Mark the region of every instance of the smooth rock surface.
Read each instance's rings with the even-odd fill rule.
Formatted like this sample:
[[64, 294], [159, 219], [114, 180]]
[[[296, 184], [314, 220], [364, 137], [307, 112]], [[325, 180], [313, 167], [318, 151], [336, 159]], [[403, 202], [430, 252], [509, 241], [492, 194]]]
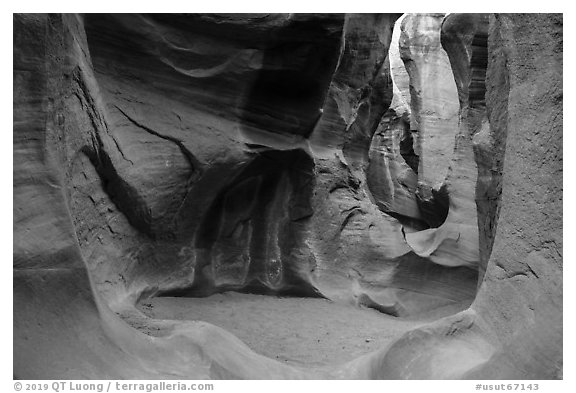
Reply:
[[[392, 378], [553, 379], [562, 375], [562, 195], [562, 15], [408, 14], [394, 26], [400, 15], [217, 14], [199, 15], [65, 15], [15, 14], [14, 19], [14, 245], [14, 376], [21, 379], [177, 379]], [[385, 314], [384, 318], [412, 318], [444, 308], [456, 313], [414, 329], [398, 330], [386, 345], [370, 353], [359, 351], [328, 367], [287, 364], [259, 354], [228, 331], [207, 322], [150, 318], [136, 308], [139, 301], [155, 295], [207, 296], [232, 290], [275, 296], [326, 297], [341, 307], [364, 306]], [[143, 334], [125, 321], [138, 321], [158, 335]]]
[[418, 172], [421, 192], [423, 199], [431, 195], [430, 189], [439, 189], [446, 179], [458, 129], [458, 95], [449, 59], [441, 43], [441, 27], [445, 14], [407, 14], [401, 24], [401, 33], [399, 39], [400, 53], [410, 79], [411, 130], [418, 132], [418, 141], [415, 145], [415, 152], [421, 158]]
[[[495, 144], [506, 143], [503, 169], [501, 206], [495, 235], [483, 231], [484, 242], [494, 235], [494, 245], [480, 289], [470, 309], [451, 317], [444, 318], [426, 327], [409, 332], [400, 339], [383, 355], [380, 378], [548, 379], [562, 378], [562, 226], [562, 137], [562, 15], [524, 14], [490, 15], [486, 88], [486, 103]], [[450, 352], [457, 352], [459, 356], [450, 356]]]

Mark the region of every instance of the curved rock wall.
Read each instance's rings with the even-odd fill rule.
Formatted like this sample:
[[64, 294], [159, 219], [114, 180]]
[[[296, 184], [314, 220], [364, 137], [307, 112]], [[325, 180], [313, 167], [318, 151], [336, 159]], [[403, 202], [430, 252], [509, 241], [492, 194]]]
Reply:
[[[324, 296], [337, 301], [367, 305], [393, 315], [404, 315], [474, 298], [474, 270], [446, 270], [431, 263], [426, 252], [417, 256], [404, 240], [403, 227], [395, 218], [381, 212], [374, 204], [365, 171], [374, 166], [369, 153], [374, 134], [393, 99], [388, 52], [396, 15], [298, 16], [279, 15], [243, 18], [232, 16], [193, 16], [193, 27], [185, 27], [183, 19], [132, 15], [90, 15], [86, 20], [86, 34], [102, 105], [99, 109], [112, 140], [79, 164], [75, 196], [84, 201], [91, 194], [100, 213], [84, 209], [79, 201], [76, 213], [79, 237], [85, 236], [84, 224], [103, 218], [99, 227], [112, 229], [88, 238], [84, 250], [95, 270], [97, 281], [114, 304], [153, 292], [191, 296], [204, 296], [229, 289], [262, 293]], [[291, 111], [309, 111], [311, 117], [297, 129], [291, 118]], [[173, 67], [175, 61], [212, 65], [208, 70]], [[96, 173], [105, 186], [105, 193], [97, 192], [98, 183], [86, 184]], [[382, 183], [375, 174], [376, 189]], [[303, 78], [287, 83], [298, 75]]]
[[371, 194], [380, 210], [397, 218], [407, 220], [415, 227], [426, 227], [420, 212], [417, 196], [419, 158], [414, 151], [415, 143], [414, 139], [418, 134], [413, 135], [410, 126], [411, 117], [409, 83], [410, 79], [400, 56], [399, 42], [402, 22], [406, 16], [404, 15], [395, 22], [389, 54], [390, 71], [393, 89], [393, 96], [388, 111], [384, 114], [372, 139], [369, 154], [369, 164], [367, 170], [367, 181]]
[[[487, 128], [487, 119], [482, 109], [472, 111], [468, 102], [468, 87], [471, 77], [462, 70], [469, 70], [471, 60], [462, 58], [470, 52], [471, 42], [442, 47], [441, 41], [462, 41], [461, 37], [450, 38], [450, 32], [441, 32], [441, 28], [450, 18], [445, 20], [443, 14], [407, 14], [397, 23], [393, 43], [396, 47], [391, 52], [391, 70], [398, 82], [392, 103], [372, 141], [369, 171], [369, 185], [377, 204], [381, 210], [399, 219], [403, 224], [403, 235], [412, 252], [437, 264], [447, 266], [467, 266], [475, 270], [480, 262], [476, 205], [477, 168], [472, 141], [480, 126], [472, 123], [484, 123]], [[482, 70], [486, 69], [485, 63], [474, 66], [475, 83], [482, 79]], [[473, 99], [483, 95], [483, 86], [474, 87]], [[477, 38], [485, 50], [486, 36]], [[455, 34], [463, 34], [462, 29], [457, 28]], [[406, 68], [399, 64], [399, 57], [403, 60]], [[483, 103], [473, 105], [482, 107]]]
[[[129, 295], [145, 291], [168, 291], [192, 286], [197, 294], [208, 294], [217, 290], [236, 289], [253, 284], [280, 291], [302, 283], [291, 271], [290, 254], [303, 224], [296, 222], [311, 214], [307, 193], [314, 164], [306, 155], [303, 136], [308, 135], [318, 120], [326, 88], [338, 60], [343, 20], [342, 16], [273, 15], [237, 16], [196, 15], [192, 16], [90, 15], [85, 21], [88, 44], [96, 77], [102, 92], [105, 111], [115, 143], [117, 160], [112, 163], [115, 181], [105, 180], [110, 201], [120, 209], [132, 227], [114, 231], [116, 256], [132, 262], [116, 264], [114, 279], [125, 280]], [[110, 268], [103, 266], [102, 281], [110, 281]], [[290, 205], [289, 213], [281, 208]]]
[[[561, 218], [562, 16], [529, 15], [408, 14], [395, 24], [400, 15], [120, 15], [14, 15], [14, 374], [20, 378], [144, 378], [172, 375], [188, 378], [556, 378], [561, 366]], [[446, 305], [469, 306], [479, 284], [479, 293], [471, 308], [406, 335], [387, 348], [332, 370], [296, 369], [256, 354], [232, 335], [210, 324], [154, 321], [167, 332], [165, 337], [146, 336], [127, 325], [113, 313], [132, 313], [139, 297], [162, 293], [201, 296], [227, 290], [323, 297], [370, 307], [395, 316], [413, 315]]]
[[405, 64], [410, 80], [411, 130], [419, 133], [414, 151], [421, 158], [418, 170], [420, 187], [423, 199], [431, 195], [431, 189], [439, 189], [443, 184], [447, 176], [458, 127], [458, 96], [449, 59], [441, 44], [441, 27], [445, 14], [407, 14], [402, 21], [399, 42], [401, 57]]
[[321, 293], [331, 299], [365, 305], [393, 315], [407, 315], [448, 304], [471, 301], [475, 293], [470, 284], [476, 280], [476, 272], [465, 267], [447, 268], [437, 264], [428, 255], [418, 256], [406, 241], [404, 232], [427, 228], [420, 223], [419, 208], [415, 202], [416, 176], [403, 157], [403, 141], [406, 137], [403, 123], [408, 123], [411, 111], [400, 109], [405, 101], [394, 93], [390, 67], [403, 68], [398, 55], [388, 55], [399, 51], [397, 46], [389, 47], [398, 43], [399, 31], [392, 28], [395, 17], [384, 15], [375, 16], [349, 15], [346, 20], [342, 54], [328, 93], [322, 115], [310, 139], [311, 148], [316, 159], [316, 172], [312, 214], [305, 242], [311, 253], [311, 282]]
[[[499, 14], [490, 16], [488, 35], [488, 58], [486, 74], [486, 102], [492, 140], [498, 152], [505, 150], [502, 179], [493, 180], [502, 187], [498, 225], [493, 235], [488, 227], [482, 234], [486, 245], [494, 238], [493, 248], [476, 300], [468, 310], [407, 333], [388, 350], [374, 356], [379, 365], [378, 376], [384, 378], [562, 379], [562, 227], [559, 223], [562, 219], [562, 33], [563, 19], [561, 14]], [[453, 44], [474, 43], [479, 31], [481, 37], [485, 18], [480, 15], [455, 14], [448, 17], [443, 30], [448, 53]], [[477, 29], [475, 33], [454, 37], [454, 27], [461, 24]], [[473, 106], [471, 82], [468, 89], [469, 107]]]
[[[481, 32], [482, 27], [486, 30], [485, 15], [479, 14], [473, 18], [479, 19], [477, 26], [469, 21], [461, 22], [465, 28], [453, 20], [464, 18], [460, 15], [447, 16], [441, 23], [440, 39], [443, 48], [441, 53], [445, 52], [449, 60], [459, 99], [459, 105], [457, 125], [457, 133], [452, 137], [453, 145], [445, 141], [442, 146], [453, 146], [452, 151], [442, 155], [449, 163], [447, 173], [441, 189], [445, 191], [449, 200], [448, 212], [444, 222], [438, 227], [414, 233], [406, 233], [406, 242], [421, 256], [430, 256], [435, 263], [450, 265], [466, 265], [476, 268], [479, 263], [479, 241], [476, 196], [478, 177], [477, 163], [473, 148], [473, 139], [478, 132], [489, 127], [485, 111], [484, 94], [485, 90], [483, 82], [485, 78], [487, 34]], [[438, 114], [438, 119], [444, 119], [443, 113], [437, 110], [421, 108], [421, 111], [428, 114]], [[446, 120], [440, 132], [449, 133], [454, 125]], [[426, 127], [423, 123], [424, 131], [419, 140], [422, 145], [427, 145]], [[421, 177], [419, 172], [419, 181], [426, 184], [426, 177]], [[433, 100], [437, 106], [441, 99]], [[470, 36], [475, 39], [471, 42]], [[432, 144], [439, 143], [433, 140]]]
[[[191, 351], [183, 368], [168, 355], [176, 348], [167, 342], [159, 345], [122, 322], [110, 310], [92, 285], [93, 275], [87, 270], [71, 215], [67, 169], [69, 165], [67, 139], [81, 137], [80, 126], [91, 120], [88, 109], [67, 105], [67, 100], [76, 100], [75, 95], [78, 87], [73, 77], [75, 71], [90, 70], [88, 57], [82, 50], [85, 45], [81, 20], [75, 15], [26, 15], [14, 15], [14, 240], [14, 376], [24, 379], [62, 378], [79, 379], [163, 377], [170, 368], [181, 375], [206, 375], [196, 355]], [[74, 126], [74, 134], [67, 133], [67, 125]], [[159, 362], [157, 357], [165, 357], [166, 363]]]
[[[562, 377], [562, 294], [563, 250], [562, 231], [563, 173], [562, 112], [563, 14], [504, 14], [491, 17], [489, 52], [494, 55], [489, 58], [487, 95], [494, 119], [507, 116], [507, 135], [503, 171], [501, 204], [494, 244], [484, 279], [473, 307], [493, 331], [492, 338], [501, 348], [484, 367], [471, 373], [470, 377], [487, 376], [494, 378], [531, 378], [554, 379]], [[503, 73], [507, 73], [509, 84], [508, 94], [496, 83]]]

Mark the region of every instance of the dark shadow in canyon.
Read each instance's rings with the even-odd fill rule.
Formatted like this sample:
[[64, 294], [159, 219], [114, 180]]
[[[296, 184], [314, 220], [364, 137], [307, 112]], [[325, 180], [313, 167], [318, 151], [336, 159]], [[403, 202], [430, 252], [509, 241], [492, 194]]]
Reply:
[[310, 19], [304, 14], [292, 14], [285, 25], [274, 30], [266, 43], [262, 55], [262, 63], [252, 84], [243, 97], [239, 115], [243, 133], [257, 143], [259, 133], [263, 131], [273, 134], [301, 136], [305, 138], [309, 137], [320, 117], [329, 86], [339, 60], [344, 19], [343, 14], [323, 15], [321, 21]]
[[[182, 244], [190, 242], [196, 253], [193, 269], [193, 284], [187, 288], [153, 291], [156, 296], [206, 297], [216, 293], [231, 291], [276, 296], [323, 297], [310, 281], [312, 263], [303, 258], [308, 218], [314, 213], [311, 204], [315, 181], [314, 162], [307, 152], [296, 148], [297, 143], [283, 145], [287, 150], [279, 150], [266, 146], [271, 139], [274, 144], [285, 136], [308, 137], [317, 123], [341, 53], [343, 16], [323, 16], [322, 24], [300, 17], [274, 29], [270, 36], [252, 35], [243, 36], [239, 27], [234, 34], [218, 32], [232, 41], [255, 38], [262, 56], [260, 68], [247, 71], [244, 75], [249, 87], [240, 94], [238, 107], [240, 130], [247, 140], [245, 150], [249, 159], [240, 173], [222, 190], [218, 190], [193, 237], [179, 240]], [[145, 81], [154, 81], [154, 88], [168, 96], [191, 102], [199, 108], [219, 111], [222, 104], [210, 102], [221, 95], [228, 97], [234, 86], [229, 83], [234, 74], [191, 79], [158, 60], [163, 50], [145, 47], [135, 38], [122, 40], [119, 33], [130, 30], [124, 19], [107, 16], [92, 16], [87, 19], [88, 40], [97, 71], [101, 61], [114, 54], [125, 67], [118, 68], [123, 76], [145, 86]], [[111, 198], [139, 232], [145, 233], [153, 240], [171, 240], [178, 228], [169, 228], [152, 220], [140, 195], [119, 175], [106, 153], [98, 161], [91, 157]], [[391, 98], [391, 82], [388, 76], [378, 74], [373, 83], [362, 91], [362, 103], [343, 152], [351, 161], [366, 162], [371, 138], [380, 118], [388, 109]], [[417, 259], [413, 254], [398, 259], [398, 278], [391, 286], [417, 292], [423, 284], [427, 289], [437, 281], [454, 281], [443, 276], [462, 272], [465, 287], [471, 275], [469, 271], [432, 266], [427, 260], [420, 275], [433, 279], [432, 284], [419, 279], [417, 265], [404, 261]], [[390, 212], [385, 213], [419, 230], [440, 226], [448, 215], [449, 196], [445, 188], [416, 195], [423, 219], [417, 223], [408, 223], [409, 218]], [[420, 158], [415, 154], [413, 134], [408, 123], [399, 151], [407, 164], [417, 173]], [[190, 20], [177, 18], [175, 23], [191, 33], [212, 36], [211, 24], [195, 17]], [[402, 312], [388, 309], [375, 300], [364, 305], [398, 317]], [[136, 127], [150, 134], [152, 131], [117, 109]], [[183, 64], [192, 60], [174, 56], [171, 51], [169, 58]], [[208, 97], [195, 94], [206, 89], [219, 93]], [[149, 16], [154, 21], [165, 22], [162, 16]], [[386, 64], [383, 59], [376, 70], [380, 71]], [[260, 138], [264, 133], [269, 137], [266, 142]], [[130, 48], [131, 40], [140, 44]], [[197, 170], [191, 161], [191, 172]], [[465, 298], [471, 297], [467, 289]]]
[[254, 158], [226, 189], [217, 196], [206, 214], [197, 236], [196, 247], [199, 251], [199, 258], [195, 268], [195, 279], [191, 288], [161, 293], [161, 296], [177, 296], [204, 297], [215, 293], [229, 291], [285, 296], [321, 297], [317, 290], [301, 277], [307, 273], [296, 271], [298, 248], [302, 247], [307, 220], [313, 213], [311, 203], [314, 181], [314, 162], [303, 150], [278, 151], [266, 150], [255, 154]]

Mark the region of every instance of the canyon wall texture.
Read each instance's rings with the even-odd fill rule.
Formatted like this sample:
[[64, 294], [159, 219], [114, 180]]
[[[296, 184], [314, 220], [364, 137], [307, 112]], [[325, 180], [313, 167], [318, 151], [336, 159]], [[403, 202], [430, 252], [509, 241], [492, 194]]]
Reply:
[[[345, 15], [272, 14], [182, 15], [14, 15], [14, 376], [25, 379], [188, 378], [512, 378], [517, 379], [562, 378], [562, 15], [415, 14]], [[147, 320], [151, 328], [163, 327], [160, 338], [144, 334], [125, 323], [122, 316], [139, 314], [134, 304], [144, 296], [205, 296], [231, 290], [271, 295], [324, 297], [336, 302], [368, 307], [399, 318], [449, 306], [461, 311], [399, 337], [391, 346], [332, 369], [298, 368], [258, 355], [230, 333], [208, 323]]]
[[[485, 102], [490, 126], [488, 131], [479, 130], [474, 139], [482, 150], [488, 143], [496, 147], [494, 158], [481, 164], [493, 168], [493, 179], [484, 179], [478, 188], [485, 190], [488, 180], [496, 186], [489, 191], [495, 196], [502, 190], [499, 209], [494, 207], [495, 200], [485, 199], [485, 194], [479, 195], [479, 219], [482, 245], [494, 244], [476, 299], [468, 310], [436, 322], [428, 327], [409, 332], [379, 358], [380, 378], [554, 379], [562, 377], [562, 53], [562, 15], [525, 14], [490, 15], [489, 20]], [[475, 83], [474, 66], [475, 40], [485, 32], [485, 17], [476, 15], [449, 15], [443, 25], [442, 32], [447, 51], [453, 45], [469, 45], [471, 70], [466, 79], [460, 79], [467, 88], [461, 98], [467, 101], [469, 129], [473, 129], [482, 110], [481, 102], [473, 99]], [[454, 35], [454, 26], [465, 24], [469, 30], [461, 30], [460, 37]], [[485, 224], [498, 220], [498, 226]], [[454, 58], [453, 63], [467, 60]]]

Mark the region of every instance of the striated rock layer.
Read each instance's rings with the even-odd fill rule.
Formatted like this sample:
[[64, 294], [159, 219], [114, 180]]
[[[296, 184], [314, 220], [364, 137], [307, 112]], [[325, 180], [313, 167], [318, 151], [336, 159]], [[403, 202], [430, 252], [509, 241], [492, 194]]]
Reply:
[[[454, 378], [558, 378], [561, 363], [561, 273], [562, 127], [562, 17], [557, 15], [409, 14], [356, 15], [34, 15], [14, 15], [14, 375], [19, 378]], [[139, 298], [155, 295], [205, 296], [229, 290], [275, 295], [322, 296], [337, 302], [367, 306], [400, 318], [455, 303], [470, 309], [403, 335], [391, 346], [335, 368], [296, 368], [256, 354], [230, 333], [208, 323], [146, 319], [148, 325], [165, 333], [157, 337], [143, 335], [117, 316], [140, 315], [134, 306]]]
[[[562, 228], [560, 224], [562, 215], [562, 15], [490, 15], [488, 34], [488, 50], [486, 78], [486, 105], [490, 126], [490, 139], [499, 153], [505, 150], [501, 182], [496, 171], [494, 182], [502, 187], [500, 209], [481, 210], [480, 223], [499, 221], [497, 228], [485, 226], [481, 234], [482, 244], [494, 244], [478, 294], [470, 309], [403, 335], [380, 359], [379, 378], [553, 379], [562, 378]], [[484, 15], [450, 15], [443, 29], [446, 36], [446, 45], [470, 43], [469, 38], [482, 36]], [[458, 25], [470, 26], [469, 32], [455, 37], [453, 28]], [[468, 90], [469, 107], [474, 108], [472, 97], [474, 84], [470, 83]], [[502, 158], [497, 156], [491, 164], [500, 166]], [[471, 72], [468, 81], [476, 79]]]
[[[383, 118], [372, 142], [369, 172], [369, 185], [377, 204], [382, 211], [397, 218], [403, 225], [403, 236], [412, 252], [437, 264], [450, 267], [465, 266], [476, 269], [479, 263], [478, 227], [475, 197], [477, 181], [477, 166], [474, 155], [472, 138], [478, 130], [467, 127], [468, 102], [457, 97], [468, 93], [463, 91], [464, 76], [455, 67], [470, 69], [470, 61], [457, 65], [461, 52], [466, 56], [467, 47], [443, 48], [441, 29], [444, 19], [444, 14], [407, 14], [398, 21], [393, 39], [394, 47], [390, 52], [392, 78], [399, 81], [394, 86], [394, 97], [390, 108]], [[486, 39], [485, 35], [482, 40], [485, 49]]]
[[420, 158], [420, 164], [418, 170], [421, 192], [424, 198], [431, 194], [431, 189], [439, 189], [447, 176], [458, 127], [458, 95], [449, 59], [441, 43], [441, 27], [445, 14], [406, 14], [401, 23], [401, 33], [399, 39], [400, 54], [409, 76], [412, 115], [410, 127], [413, 132], [418, 132], [418, 138], [414, 150]]

